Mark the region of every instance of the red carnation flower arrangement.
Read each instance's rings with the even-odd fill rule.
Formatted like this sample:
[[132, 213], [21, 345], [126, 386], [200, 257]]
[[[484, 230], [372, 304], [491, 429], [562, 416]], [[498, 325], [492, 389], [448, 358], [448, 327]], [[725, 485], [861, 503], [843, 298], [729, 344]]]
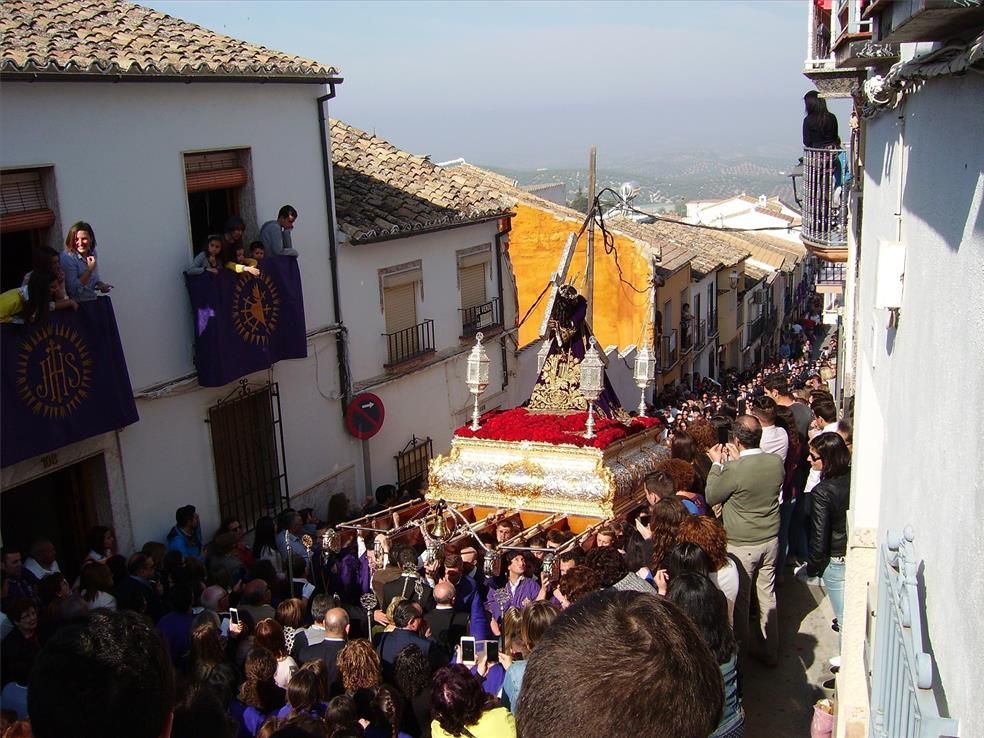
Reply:
[[566, 444], [582, 447], [606, 448], [614, 442], [661, 424], [658, 418], [636, 417], [626, 424], [619, 421], [595, 415], [595, 437], [589, 439], [584, 437], [587, 416], [587, 412], [577, 412], [564, 415], [545, 413], [532, 413], [522, 406], [504, 411], [492, 411], [482, 416], [480, 428], [474, 432], [468, 425], [458, 428], [454, 435], [459, 437], [506, 441], [532, 441], [553, 444]]

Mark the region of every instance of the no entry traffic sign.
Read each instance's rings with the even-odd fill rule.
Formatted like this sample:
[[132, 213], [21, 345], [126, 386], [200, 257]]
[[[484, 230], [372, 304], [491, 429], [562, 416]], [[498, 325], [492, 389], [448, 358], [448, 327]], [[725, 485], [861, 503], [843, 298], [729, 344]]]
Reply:
[[374, 436], [381, 429], [385, 416], [385, 412], [383, 404], [379, 397], [370, 393], [362, 393], [353, 398], [347, 408], [345, 418], [346, 426], [351, 435], [362, 440], [366, 440]]

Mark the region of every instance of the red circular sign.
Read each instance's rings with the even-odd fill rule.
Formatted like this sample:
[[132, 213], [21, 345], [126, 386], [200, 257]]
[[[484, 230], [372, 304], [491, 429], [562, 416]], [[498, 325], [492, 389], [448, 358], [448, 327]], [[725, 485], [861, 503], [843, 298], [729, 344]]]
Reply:
[[347, 408], [345, 416], [345, 424], [351, 435], [362, 440], [366, 440], [377, 434], [381, 428], [385, 417], [385, 412], [383, 404], [379, 397], [370, 393], [362, 393], [353, 398]]

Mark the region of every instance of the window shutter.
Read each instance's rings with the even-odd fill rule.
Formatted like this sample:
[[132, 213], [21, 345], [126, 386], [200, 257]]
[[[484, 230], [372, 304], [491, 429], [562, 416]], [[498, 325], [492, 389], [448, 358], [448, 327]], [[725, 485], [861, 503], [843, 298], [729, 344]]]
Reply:
[[241, 165], [238, 151], [231, 150], [198, 154], [186, 154], [184, 158], [185, 168], [186, 186], [188, 192], [197, 192], [236, 188], [244, 186], [248, 180], [247, 172]]
[[0, 231], [5, 233], [46, 228], [54, 224], [54, 212], [48, 208], [39, 171], [24, 171], [5, 174], [0, 182]]
[[485, 271], [485, 264], [472, 265], [459, 269], [459, 276], [461, 299], [461, 308], [466, 309], [476, 307], [487, 302]]
[[417, 324], [415, 304], [416, 298], [416, 282], [395, 286], [387, 286], [384, 290], [384, 304], [386, 333], [391, 334], [413, 327]]

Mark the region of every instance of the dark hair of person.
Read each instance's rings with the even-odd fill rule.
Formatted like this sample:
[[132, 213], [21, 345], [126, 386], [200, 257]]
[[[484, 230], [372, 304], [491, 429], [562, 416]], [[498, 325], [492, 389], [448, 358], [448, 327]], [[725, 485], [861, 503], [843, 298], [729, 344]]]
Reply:
[[302, 627], [304, 619], [304, 600], [299, 598], [289, 598], [280, 602], [277, 607], [275, 619], [285, 628], [289, 627], [296, 629]]
[[663, 557], [660, 568], [665, 569], [671, 580], [682, 573], [687, 572], [696, 572], [706, 577], [713, 569], [712, 563], [709, 557], [696, 543], [688, 542], [677, 542], [668, 548]]
[[198, 666], [216, 666], [226, 662], [224, 650], [219, 629], [213, 623], [204, 623], [193, 628], [191, 635], [191, 649], [192, 661]]
[[94, 551], [100, 554], [104, 553], [104, 541], [105, 535], [114, 529], [106, 526], [93, 526], [90, 530], [87, 536], [87, 544], [90, 550]]
[[671, 458], [676, 459], [680, 459], [688, 463], [693, 463], [696, 459], [698, 451], [696, 443], [692, 435], [686, 431], [677, 431], [673, 433], [671, 444]]
[[262, 516], [256, 520], [254, 531], [254, 538], [252, 548], [252, 553], [254, 557], [259, 558], [263, 547], [268, 547], [275, 551], [277, 550], [276, 533], [275, 523], [272, 517], [268, 516]]
[[678, 529], [683, 520], [690, 515], [680, 499], [674, 496], [660, 499], [652, 506], [650, 514], [650, 529], [652, 533], [652, 559], [653, 565], [657, 570], [665, 552], [676, 540]]
[[12, 597], [4, 601], [4, 612], [12, 623], [17, 624], [28, 611], [33, 610], [37, 613], [37, 605], [33, 600], [25, 597]]
[[335, 730], [348, 727], [357, 722], [359, 718], [358, 708], [353, 698], [348, 695], [339, 695], [330, 700], [325, 711], [324, 720], [331, 736], [335, 735]]
[[245, 230], [245, 222], [238, 216], [233, 215], [227, 218], [224, 225], [224, 233], [230, 233], [238, 229], [241, 230]]
[[55, 277], [47, 270], [33, 270], [28, 280], [27, 291], [27, 299], [19, 313], [26, 323], [36, 323], [44, 321], [48, 315], [51, 298], [51, 285]]
[[[441, 668], [434, 674], [431, 704], [431, 714], [445, 732], [453, 736], [463, 736], [468, 726], [476, 724], [480, 719], [483, 712], [496, 706], [495, 698], [484, 690], [483, 686], [467, 667], [461, 664], [453, 664]], [[527, 734], [537, 735], [536, 731]]]
[[521, 626], [521, 636], [528, 650], [533, 649], [559, 614], [560, 610], [551, 601], [537, 601], [532, 603], [524, 609]]
[[201, 684], [189, 683], [174, 708], [171, 738], [198, 738], [203, 735], [212, 738], [232, 738], [236, 735], [235, 724], [231, 722], [224, 706], [214, 691]]
[[626, 530], [623, 539], [623, 543], [625, 562], [626, 567], [628, 571], [635, 572], [645, 567], [648, 568], [651, 562], [651, 546], [634, 527]]
[[59, 258], [59, 252], [47, 245], [37, 245], [32, 248], [31, 256], [32, 270], [38, 270], [51, 272], [51, 261], [52, 257]]
[[97, 610], [92, 612], [85, 624], [64, 626], [57, 631], [37, 655], [28, 690], [28, 707], [34, 738], [159, 738], [174, 705], [174, 676], [170, 658], [162, 637], [147, 619], [135, 613]]
[[667, 590], [666, 598], [682, 610], [696, 627], [719, 664], [726, 663], [736, 651], [735, 638], [729, 621], [727, 600], [724, 594], [705, 576], [696, 572], [683, 572], [671, 578]]
[[316, 704], [324, 700], [322, 685], [315, 671], [298, 669], [291, 677], [286, 692], [287, 701], [291, 708], [293, 713], [311, 709]]
[[240, 687], [238, 699], [246, 706], [251, 706], [265, 713], [282, 706], [284, 702], [284, 692], [273, 682], [277, 667], [277, 660], [274, 654], [266, 648], [254, 646], [247, 656], [244, 667], [244, 681]]
[[83, 221], [79, 221], [72, 224], [68, 231], [65, 242], [65, 250], [71, 252], [75, 252], [75, 243], [76, 237], [79, 232], [84, 231], [88, 233], [90, 237], [90, 253], [95, 251], [97, 243], [93, 228], [89, 223]]
[[763, 395], [755, 398], [751, 401], [751, 413], [760, 420], [764, 420], [768, 422], [774, 422], [776, 415], [776, 403], [772, 398], [766, 395]]
[[398, 738], [400, 725], [402, 718], [404, 706], [404, 700], [396, 688], [386, 684], [382, 684], [375, 691], [370, 708], [370, 722], [376, 729], [384, 731], [392, 738]]
[[37, 593], [42, 607], [46, 607], [58, 598], [58, 594], [66, 580], [65, 576], [59, 572], [55, 572], [44, 576], [39, 582], [37, 586]]
[[[542, 738], [612, 735], [612, 726], [618, 726], [618, 735], [643, 735], [658, 738], [705, 738], [713, 731], [721, 715], [724, 697], [719, 666], [694, 625], [677, 608], [660, 597], [642, 592], [601, 591], [576, 603], [557, 618], [530, 656], [524, 676], [517, 712], [517, 734]], [[605, 669], [604, 688], [599, 690], [599, 664], [617, 664], [619, 668]]]
[[659, 499], [672, 498], [676, 492], [676, 483], [668, 468], [662, 468], [647, 475], [644, 480], [644, 488], [647, 493], [654, 495]]
[[394, 681], [404, 696], [409, 700], [421, 693], [431, 685], [431, 669], [429, 661], [417, 645], [411, 644], [401, 649], [395, 658], [393, 664]]
[[848, 418], [841, 418], [837, 424], [837, 432], [846, 436], [845, 443], [849, 446], [853, 441], [853, 424]]
[[679, 458], [670, 458], [657, 465], [656, 470], [664, 470], [669, 473], [672, 478], [674, 486], [674, 494], [678, 491], [693, 491], [694, 483], [696, 479], [696, 472], [694, 466], [689, 462]]
[[732, 435], [744, 448], [749, 449], [760, 448], [762, 433], [762, 427], [758, 419], [750, 415], [743, 415], [736, 419], [732, 425]]
[[283, 205], [278, 212], [278, 218], [285, 218], [292, 217], [297, 218], [297, 212], [295, 208], [288, 204]]
[[585, 550], [579, 545], [575, 545], [570, 548], [562, 552], [559, 556], [559, 560], [563, 562], [572, 561], [577, 565], [583, 564], [585, 556]]
[[572, 604], [600, 589], [601, 585], [599, 576], [592, 568], [577, 564], [562, 575], [557, 586], [567, 600]]
[[546, 532], [546, 542], [558, 545], [562, 545], [573, 539], [573, 534], [569, 531], [556, 528], [552, 528]]
[[781, 374], [774, 374], [766, 377], [763, 381], [762, 385], [764, 389], [775, 392], [783, 397], [790, 396], [788, 379]]
[[837, 418], [837, 412], [836, 407], [832, 401], [826, 400], [818, 400], [811, 403], [811, 410], [826, 423], [833, 423]]
[[256, 625], [254, 633], [254, 645], [267, 649], [278, 659], [284, 658], [287, 654], [286, 643], [283, 628], [280, 623], [271, 618], [263, 618]]
[[404, 545], [397, 548], [394, 554], [394, 560], [402, 569], [416, 571], [418, 558], [416, 550], [412, 546]]
[[91, 562], [83, 567], [81, 574], [81, 589], [87, 602], [93, 602], [100, 591], [111, 593], [114, 586], [114, 580], [110, 568], [105, 564], [97, 562]]
[[275, 731], [270, 734], [269, 738], [336, 738], [339, 734], [335, 733], [330, 736], [324, 723], [319, 717], [304, 713], [300, 713], [284, 721]]
[[722, 428], [727, 428], [729, 439], [732, 433], [732, 423], [736, 414], [729, 417], [723, 414], [719, 414], [710, 418], [710, 422], [713, 427], [715, 436], [714, 445], [719, 444], [719, 433]]
[[585, 564], [598, 574], [602, 588], [610, 587], [624, 577], [628, 572], [623, 555], [613, 546], [593, 548], [586, 553]]
[[690, 515], [680, 523], [677, 533], [677, 541], [693, 543], [700, 547], [709, 558], [712, 571], [716, 571], [726, 566], [728, 562], [727, 537], [724, 527], [719, 521], [712, 517]]
[[843, 438], [837, 432], [826, 432], [812, 438], [810, 444], [822, 461], [821, 479], [832, 479], [850, 473], [851, 455]]
[[406, 628], [414, 618], [420, 618], [420, 613], [415, 603], [406, 600], [399, 603], [394, 610], [393, 617], [394, 625], [398, 628]]

